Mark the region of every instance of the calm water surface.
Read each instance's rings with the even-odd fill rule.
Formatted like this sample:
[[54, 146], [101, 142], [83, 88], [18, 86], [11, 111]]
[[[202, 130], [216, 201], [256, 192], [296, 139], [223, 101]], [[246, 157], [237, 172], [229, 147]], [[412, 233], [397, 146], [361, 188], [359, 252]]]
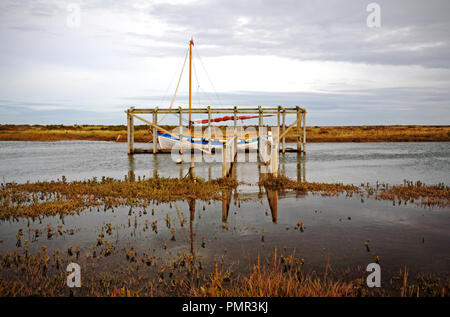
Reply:
[[[401, 184], [405, 178], [412, 181], [420, 180], [427, 184], [445, 183], [450, 185], [450, 142], [434, 142], [426, 143], [315, 143], [307, 144], [307, 159], [299, 159], [295, 153], [288, 153], [280, 158], [280, 168], [289, 177], [296, 178], [298, 174], [298, 166], [304, 163], [306, 181], [355, 183], [356, 184], [379, 181], [394, 184]], [[168, 154], [156, 155], [137, 155], [130, 157], [126, 156], [127, 145], [123, 143], [88, 141], [64, 141], [60, 142], [0, 142], [0, 177], [4, 177], [7, 182], [20, 182], [57, 179], [64, 175], [70, 180], [81, 180], [95, 177], [108, 176], [122, 179], [132, 169], [137, 176], [151, 176], [156, 169], [161, 176], [179, 177], [181, 168], [181, 173], [187, 172], [188, 164], [175, 165]], [[249, 182], [257, 182], [259, 177], [257, 164], [239, 164], [237, 171], [237, 179]], [[221, 164], [197, 163], [196, 168], [197, 175], [204, 178], [221, 176]], [[149, 147], [149, 144], [137, 144], [136, 147]]]
[[[446, 208], [425, 208], [414, 205], [393, 206], [391, 201], [362, 200], [358, 197], [324, 197], [317, 195], [279, 194], [276, 198], [256, 185], [260, 177], [256, 163], [239, 163], [236, 168], [237, 179], [248, 184], [238, 186], [237, 192], [230, 193], [230, 199], [208, 203], [203, 201], [180, 201], [170, 204], [157, 204], [149, 206], [144, 214], [142, 207], [132, 210], [122, 207], [106, 211], [94, 208], [73, 216], [41, 218], [33, 220], [19, 219], [0, 222], [0, 253], [15, 250], [16, 234], [21, 227], [24, 231], [24, 239], [31, 241], [29, 250], [37, 250], [46, 245], [51, 249], [80, 245], [83, 253], [91, 249], [105, 224], [112, 224], [113, 234], [104, 238], [113, 243], [115, 250], [122, 256], [121, 249], [133, 246], [140, 252], [157, 253], [168, 258], [183, 251], [200, 253], [206, 264], [225, 254], [225, 260], [237, 268], [246, 267], [249, 256], [273, 254], [274, 248], [295, 250], [296, 255], [305, 259], [305, 269], [322, 270], [329, 256], [334, 269], [364, 267], [379, 255], [384, 272], [395, 273], [405, 265], [413, 272], [450, 273], [450, 211]], [[309, 181], [355, 183], [353, 184], [383, 182], [397, 185], [405, 180], [420, 180], [428, 184], [444, 183], [450, 185], [450, 143], [323, 143], [309, 144], [307, 158], [298, 158], [294, 152], [280, 157], [282, 173], [294, 179], [305, 179]], [[188, 164], [175, 165], [170, 159], [170, 155], [136, 155], [130, 158], [126, 154], [126, 144], [105, 142], [0, 142], [0, 175], [8, 182], [20, 182], [57, 179], [64, 175], [71, 181], [104, 176], [122, 178], [131, 171], [137, 176], [152, 176], [156, 168], [160, 176], [180, 177], [187, 174]], [[196, 163], [196, 174], [206, 179], [220, 177], [221, 164]], [[36, 228], [45, 232], [48, 225], [54, 228], [61, 226], [66, 230], [74, 229], [73, 235], [65, 233], [48, 239], [45, 235], [33, 242], [33, 233]], [[176, 241], [171, 241], [171, 234], [164, 222], [168, 214], [172, 220], [172, 227], [176, 229]], [[158, 221], [158, 233], [152, 232], [149, 223]], [[304, 232], [294, 228], [298, 222], [304, 222]], [[251, 199], [238, 202], [237, 197]], [[369, 250], [364, 244], [369, 239]]]

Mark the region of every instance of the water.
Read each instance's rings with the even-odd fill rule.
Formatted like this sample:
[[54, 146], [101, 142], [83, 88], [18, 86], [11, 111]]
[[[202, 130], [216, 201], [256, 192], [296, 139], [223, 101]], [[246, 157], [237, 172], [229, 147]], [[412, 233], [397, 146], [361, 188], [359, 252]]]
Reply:
[[[307, 144], [307, 159], [299, 159], [296, 153], [288, 153], [280, 157], [280, 168], [287, 176], [295, 179], [303, 167], [307, 181], [328, 182], [340, 182], [352, 184], [383, 182], [391, 184], [401, 184], [405, 178], [414, 181], [420, 180], [427, 184], [450, 183], [450, 143], [446, 142], [418, 143], [317, 143]], [[96, 177], [107, 176], [122, 179], [132, 169], [137, 176], [151, 176], [156, 169], [161, 176], [174, 177], [187, 174], [189, 164], [176, 165], [171, 159], [171, 154], [126, 156], [127, 145], [123, 143], [88, 141], [64, 141], [60, 142], [0, 142], [0, 176], [8, 182], [22, 183], [28, 181], [60, 179], [63, 174], [69, 180], [81, 180]], [[237, 166], [237, 180], [253, 183], [257, 182], [259, 177], [257, 163], [242, 163]], [[196, 174], [204, 179], [219, 177], [221, 173], [221, 163], [196, 163]], [[149, 144], [136, 144], [136, 147], [149, 147]]]
[[[41, 220], [18, 219], [0, 222], [0, 253], [15, 251], [16, 234], [20, 228], [24, 230], [24, 239], [30, 240], [30, 250], [35, 251], [46, 245], [51, 250], [79, 245], [83, 254], [92, 248], [103, 226], [108, 223], [112, 225], [113, 234], [104, 238], [113, 242], [115, 253], [110, 262], [123, 260], [122, 248], [134, 247], [140, 252], [155, 253], [168, 258], [184, 250], [202, 255], [206, 266], [224, 254], [225, 261], [239, 271], [246, 267], [248, 257], [273, 255], [274, 248], [292, 250], [305, 260], [305, 270], [323, 270], [329, 256], [333, 269], [364, 267], [378, 256], [384, 273], [393, 274], [406, 265], [412, 272], [450, 273], [450, 220], [448, 208], [425, 208], [414, 205], [393, 206], [392, 202], [367, 199], [363, 202], [357, 197], [323, 197], [319, 195], [301, 195], [290, 193], [276, 196], [257, 185], [260, 176], [257, 163], [238, 163], [236, 172], [237, 180], [246, 182], [230, 195], [231, 200], [211, 202], [196, 201], [156, 204], [146, 208], [147, 214], [137, 207], [129, 216], [129, 207], [120, 207], [113, 211], [100, 209], [87, 210], [78, 215], [59, 217], [46, 217]], [[450, 143], [428, 143], [330, 143], [308, 144], [306, 158], [300, 158], [293, 152], [280, 157], [280, 171], [290, 178], [321, 182], [366, 183], [384, 182], [399, 185], [404, 179], [421, 181], [427, 184], [450, 183]], [[156, 169], [160, 176], [178, 177], [187, 175], [189, 164], [174, 164], [168, 154], [126, 156], [126, 143], [72, 141], [68, 142], [0, 142], [0, 174], [8, 182], [20, 182], [57, 179], [64, 175], [71, 181], [104, 176], [122, 178], [131, 172], [138, 176], [152, 176]], [[221, 164], [196, 163], [196, 174], [206, 179], [220, 177]], [[61, 225], [65, 233], [47, 239], [45, 232], [49, 224], [54, 230]], [[176, 241], [171, 241], [171, 232], [165, 225], [166, 214], [172, 219], [172, 228], [176, 229]], [[145, 226], [157, 219], [158, 234]], [[37, 228], [45, 234], [33, 242], [33, 233]], [[304, 222], [304, 232], [294, 228], [298, 222]], [[251, 199], [238, 202], [236, 196]], [[369, 250], [364, 244], [370, 239]], [[73, 235], [66, 232], [74, 228]]]

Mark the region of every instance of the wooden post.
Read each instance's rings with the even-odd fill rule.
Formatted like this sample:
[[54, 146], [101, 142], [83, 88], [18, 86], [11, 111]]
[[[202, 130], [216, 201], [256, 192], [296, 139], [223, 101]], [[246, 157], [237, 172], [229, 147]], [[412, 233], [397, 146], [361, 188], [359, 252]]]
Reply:
[[208, 149], [211, 153], [211, 149], [212, 145], [211, 146], [212, 141], [211, 136], [212, 138], [211, 133], [211, 111], [210, 106], [207, 107], [208, 113], [208, 135], [209, 147]]
[[[286, 113], [285, 109], [283, 109], [282, 126], [282, 133], [284, 133], [286, 128]], [[285, 136], [283, 136], [282, 141], [282, 153], [285, 154]]]
[[303, 154], [306, 155], [306, 111], [304, 111], [303, 114], [303, 147], [302, 145]]
[[181, 155], [183, 154], [182, 139], [183, 132], [182, 117], [182, 109], [183, 108], [179, 107], [179, 136], [180, 146], [180, 150], [179, 150]]
[[277, 123], [278, 131], [280, 131], [281, 121], [281, 106], [278, 106], [277, 113]]
[[[131, 155], [134, 153], [134, 118], [128, 112], [127, 114], [127, 136], [128, 150], [128, 154]], [[131, 108], [127, 111], [131, 113], [134, 109], [134, 107], [129, 107]]]
[[297, 153], [301, 153], [301, 141], [300, 137], [301, 131], [301, 117], [300, 108], [299, 106], [295, 107], [297, 108]]
[[155, 127], [157, 124], [157, 113], [158, 109], [156, 106], [153, 111], [153, 124], [155, 125], [153, 128], [153, 154], [157, 154], [157, 131], [156, 127]]
[[262, 129], [263, 121], [262, 112], [262, 108], [260, 105], [258, 108], [259, 114], [259, 118], [258, 127], [259, 125], [258, 132], [258, 152], [262, 151], [261, 150], [262, 138], [263, 131]]
[[130, 145], [131, 133], [131, 115], [129, 113], [130, 110], [127, 110], [127, 141], [128, 151], [128, 155], [131, 155], [132, 153], [132, 149]]
[[237, 151], [236, 153], [237, 147], [237, 137], [235, 134], [228, 142], [224, 142], [222, 150], [222, 177], [227, 177], [229, 174], [233, 166], [234, 161], [236, 157]]
[[259, 126], [262, 126], [263, 124], [263, 118], [262, 107], [260, 106], [258, 107], [259, 115]]
[[305, 158], [303, 158], [302, 165], [302, 170], [303, 182], [306, 182], [306, 163]]
[[223, 143], [222, 152], [222, 177], [226, 177], [227, 171], [226, 163], [227, 149], [227, 143], [225, 142]]
[[274, 139], [276, 143], [276, 154], [273, 155], [276, 155], [275, 160], [276, 158], [276, 163], [277, 175], [278, 173], [278, 167], [279, 149], [279, 137], [280, 125], [281, 117], [280, 119], [281, 111], [281, 106], [278, 106], [277, 113], [277, 127], [276, 136]]
[[271, 151], [271, 158], [270, 156], [271, 162], [271, 171], [273, 176], [278, 176], [278, 167], [279, 147], [279, 133], [276, 129], [276, 131], [272, 131]]
[[237, 139], [238, 141], [237, 134], [237, 129], [235, 126], [234, 130], [233, 143], [233, 156], [232, 159], [231, 157], [233, 164], [235, 160], [237, 155]]
[[234, 130], [236, 130], [237, 124], [237, 106], [234, 106]]

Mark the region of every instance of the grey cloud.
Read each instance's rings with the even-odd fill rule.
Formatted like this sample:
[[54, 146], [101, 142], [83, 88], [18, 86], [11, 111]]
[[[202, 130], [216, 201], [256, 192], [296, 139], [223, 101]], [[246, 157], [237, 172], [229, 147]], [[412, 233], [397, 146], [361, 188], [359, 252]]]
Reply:
[[[185, 30], [185, 32], [171, 31], [166, 37], [176, 41], [186, 40], [186, 34], [193, 34], [204, 44], [218, 46], [207, 50], [207, 55], [246, 54], [269, 54], [300, 59], [306, 59], [388, 64], [415, 64], [430, 67], [450, 67], [449, 57], [450, 49], [447, 32], [450, 28], [448, 17], [450, 6], [449, 1], [379, 1], [382, 11], [382, 27], [378, 29], [369, 29], [366, 24], [366, 1], [236, 1], [223, 0], [219, 1], [201, 1], [186, 5], [161, 4], [149, 10], [149, 14], [169, 24]], [[248, 19], [248, 23], [239, 28], [238, 23], [239, 16]], [[418, 47], [420, 44], [424, 47], [415, 51], [408, 51], [408, 47]], [[400, 50], [394, 46], [402, 46], [407, 50]], [[440, 46], [426, 48], [439, 42]]]
[[[85, 13], [98, 11], [119, 12], [132, 16], [145, 12], [149, 18], [167, 23], [169, 30], [162, 36], [93, 28], [87, 32], [69, 31], [64, 27], [66, 12], [61, 2], [16, 0], [0, 3], [0, 74], [15, 74], [19, 67], [27, 68], [31, 65], [45, 65], [102, 72], [106, 69], [127, 69], [127, 65], [116, 63], [121, 57], [182, 56], [187, 39], [193, 34], [201, 49], [201, 57], [232, 55], [272, 55], [301, 60], [342, 61], [353, 63], [398, 65], [418, 65], [431, 68], [445, 68], [434, 74], [430, 81], [449, 81], [450, 43], [448, 39], [450, 2], [445, 0], [413, 1], [374, 0], [381, 5], [382, 28], [370, 30], [366, 25], [366, 6], [370, 1], [344, 1], [340, 0], [314, 1], [222, 0], [214, 1], [201, 1], [185, 4], [153, 4], [147, 9], [137, 9], [128, 1], [99, 0], [77, 1]], [[416, 119], [418, 123], [448, 123], [450, 93], [444, 89], [404, 87], [400, 86], [374, 90], [341, 90], [337, 93], [313, 93], [229, 92], [220, 95], [224, 104], [255, 105], [304, 105], [310, 112], [309, 122], [313, 124], [340, 124], [373, 123], [410, 123]], [[22, 101], [18, 95], [16, 100], [0, 100], [0, 115], [4, 123], [22, 119], [58, 123], [58, 119], [70, 121], [70, 112], [81, 122], [83, 118], [73, 105], [76, 101], [53, 102], [55, 106], [69, 104], [73, 109], [52, 112], [32, 110], [30, 106], [51, 106], [38, 100], [32, 102]], [[160, 96], [127, 96], [117, 102], [148, 104], [160, 102]], [[123, 123], [123, 114], [119, 111], [104, 120], [99, 116], [91, 116], [101, 123]], [[240, 17], [247, 19], [247, 23], [239, 25]], [[0, 97], [11, 96], [0, 90]], [[152, 41], [158, 41], [158, 48], [152, 45]], [[54, 26], [55, 21], [61, 25], [59, 29]], [[180, 103], [187, 99], [180, 95]], [[337, 88], [345, 85], [336, 83]], [[428, 109], [425, 115], [421, 109]], [[119, 105], [111, 105], [115, 110]]]

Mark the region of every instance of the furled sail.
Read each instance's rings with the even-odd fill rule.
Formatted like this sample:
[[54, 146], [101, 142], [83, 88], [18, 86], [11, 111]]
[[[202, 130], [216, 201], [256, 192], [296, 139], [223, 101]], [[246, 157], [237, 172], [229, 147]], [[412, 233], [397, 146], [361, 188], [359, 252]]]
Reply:
[[[223, 117], [215, 118], [210, 120], [208, 119], [198, 120], [192, 122], [195, 124], [201, 124], [211, 122], [218, 122], [234, 120], [235, 118], [235, 116], [225, 116]], [[253, 116], [236, 116], [236, 120], [244, 120], [256, 118], [259, 118], [259, 115], [255, 115]], [[266, 117], [273, 116], [275, 115], [263, 115], [263, 117]]]

